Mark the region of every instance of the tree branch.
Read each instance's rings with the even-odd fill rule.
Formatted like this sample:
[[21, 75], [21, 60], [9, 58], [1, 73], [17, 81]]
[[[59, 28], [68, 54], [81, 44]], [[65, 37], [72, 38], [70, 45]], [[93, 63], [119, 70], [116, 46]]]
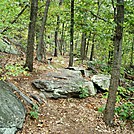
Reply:
[[107, 22], [107, 20], [95, 14], [91, 11], [89, 11], [93, 16], [97, 18], [106, 22]]
[[[14, 20], [9, 23], [14, 24], [20, 16], [21, 16], [28, 6], [28, 4], [26, 5], [25, 6], [21, 11], [15, 18]], [[9, 29], [8, 25], [6, 28], [1, 31], [1, 35], [2, 34]]]

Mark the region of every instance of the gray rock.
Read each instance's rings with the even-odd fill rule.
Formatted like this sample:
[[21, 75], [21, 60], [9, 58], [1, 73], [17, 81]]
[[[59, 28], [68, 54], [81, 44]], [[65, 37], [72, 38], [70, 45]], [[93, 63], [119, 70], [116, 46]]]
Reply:
[[0, 52], [4, 52], [12, 54], [19, 54], [18, 50], [16, 50], [14, 46], [10, 44], [5, 43], [1, 38], [0, 41]]
[[77, 71], [81, 72], [81, 75], [84, 76], [85, 76], [85, 69], [82, 67], [67, 67], [66, 69]]
[[33, 81], [32, 82], [32, 83], [35, 87], [39, 89], [43, 92], [45, 96], [44, 98], [56, 98], [54, 99], [60, 98], [75, 97], [79, 97], [80, 93], [80, 89], [81, 85], [84, 87], [88, 87], [89, 93], [89, 95], [94, 95], [96, 94], [96, 90], [95, 90], [92, 82], [89, 82], [84, 79], [81, 74], [80, 71], [72, 70], [62, 69], [56, 72], [52, 72], [47, 74], [47, 80], [43, 79], [37, 79]]
[[47, 77], [51, 78], [64, 79], [69, 79], [67, 80], [71, 79], [76, 80], [80, 79], [78, 80], [83, 80], [83, 78], [81, 74], [80, 70], [72, 70], [64, 69], [61, 69], [57, 70], [57, 72], [51, 72], [47, 74]]
[[31, 104], [29, 105], [34, 106], [35, 105], [31, 99], [20, 91], [13, 83], [8, 83], [8, 85], [9, 85], [11, 90], [14, 92], [14, 91], [20, 95], [24, 101], [25, 102], [28, 104]]
[[110, 80], [111, 76], [110, 75], [98, 74], [99, 75], [94, 75], [91, 79], [93, 82], [94, 83], [98, 86], [103, 90], [107, 90], [109, 88], [110, 84]]
[[82, 73], [80, 74], [84, 77], [90, 77], [90, 73], [89, 70], [84, 69], [86, 68], [80, 67], [67, 67], [69, 68], [65, 68], [67, 69], [76, 71], [80, 73]]
[[94, 87], [93, 82], [89, 81], [87, 82], [85, 82], [85, 86], [88, 87], [90, 96], [92, 96], [96, 95], [97, 91]]
[[11, 87], [8, 84], [8, 83], [1, 81], [0, 82], [0, 134], [15, 134], [15, 133], [18, 129], [22, 128], [25, 117], [26, 112], [24, 107], [21, 102], [11, 90], [10, 91]]

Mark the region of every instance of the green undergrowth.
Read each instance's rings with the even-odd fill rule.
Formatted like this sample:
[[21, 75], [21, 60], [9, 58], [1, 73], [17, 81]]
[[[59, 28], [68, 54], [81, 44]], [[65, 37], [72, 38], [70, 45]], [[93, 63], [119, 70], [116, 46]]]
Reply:
[[5, 65], [5, 66], [4, 70], [3, 68], [0, 68], [0, 74], [2, 74], [1, 78], [0, 79], [1, 80], [5, 80], [13, 76], [13, 77], [16, 76], [29, 76], [30, 75], [28, 71], [27, 70], [26, 72], [27, 68], [23, 68], [23, 66], [19, 64], [15, 63], [17, 64], [11, 65], [13, 64], [9, 64]]
[[[134, 122], [134, 104], [133, 102], [134, 98], [132, 96], [134, 93], [134, 88], [132, 87], [126, 89], [126, 88], [119, 86], [117, 92], [116, 96], [116, 100], [117, 106], [115, 108], [115, 113], [119, 118], [119, 119], [124, 121], [127, 120]], [[105, 108], [105, 106], [101, 106], [103, 107], [99, 107], [98, 110], [100, 112], [104, 112]], [[108, 96], [108, 92], [106, 92], [103, 94], [103, 98], [106, 98], [106, 100]]]
[[79, 93], [80, 91], [79, 97], [81, 98], [85, 98], [89, 96], [89, 92], [88, 87], [84, 86], [83, 84], [79, 84]]
[[115, 108], [115, 113], [119, 116], [120, 120], [130, 120], [134, 122], [134, 103], [133, 103], [129, 101], [124, 103], [123, 103], [119, 106]]
[[30, 114], [30, 117], [34, 119], [38, 119], [39, 113], [39, 108], [37, 104], [36, 104], [34, 105], [33, 105], [32, 109], [29, 114]]

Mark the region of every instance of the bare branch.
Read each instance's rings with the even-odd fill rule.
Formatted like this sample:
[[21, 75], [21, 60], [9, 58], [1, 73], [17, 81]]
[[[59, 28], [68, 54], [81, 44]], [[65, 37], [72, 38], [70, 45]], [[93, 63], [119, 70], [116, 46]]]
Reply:
[[[28, 4], [26, 5], [25, 6], [21, 11], [15, 18], [14, 20], [9, 23], [14, 24], [20, 16], [21, 16], [28, 6]], [[1, 31], [1, 35], [2, 34], [10, 28], [8, 27], [7, 27]]]
[[89, 12], [95, 17], [106, 22], [107, 22], [107, 20], [101, 17], [100, 16], [95, 14], [91, 11]]

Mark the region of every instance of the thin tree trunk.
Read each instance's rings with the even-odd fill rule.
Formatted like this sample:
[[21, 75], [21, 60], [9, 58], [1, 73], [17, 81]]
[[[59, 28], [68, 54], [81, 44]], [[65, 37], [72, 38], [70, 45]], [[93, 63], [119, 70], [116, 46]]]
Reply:
[[[58, 14], [57, 19], [57, 26], [55, 32], [55, 45], [54, 56], [57, 57], [58, 53], [57, 51], [58, 47], [58, 33], [60, 21], [60, 16]], [[60, 0], [59, 4], [59, 8], [62, 4], [62, 0]]]
[[83, 63], [84, 58], [85, 60], [85, 55], [86, 43], [86, 34], [84, 33], [82, 33], [81, 48], [81, 52], [80, 50], [81, 54], [81, 58]]
[[77, 50], [78, 46], [79, 37], [79, 33], [77, 33], [76, 36], [75, 44], [74, 45], [74, 49]]
[[[90, 60], [91, 62], [93, 59], [94, 54], [95, 40], [95, 36], [96, 36], [95, 32], [93, 32], [93, 36], [91, 49]], [[100, 9], [102, 2], [101, 4], [100, 0], [97, 1], [98, 6], [97, 15], [96, 15], [93, 23], [97, 22], [100, 10]]]
[[57, 57], [58, 53], [57, 51], [58, 47], [57, 49], [58, 45], [58, 35], [59, 23], [60, 19], [58, 14], [57, 19], [57, 26], [55, 32], [55, 43], [54, 56]]
[[[114, 50], [113, 44], [112, 46], [110, 45], [109, 45], [109, 50], [108, 61], [108, 65], [111, 66], [112, 66], [113, 62], [113, 58]], [[114, 0], [111, 0], [113, 9], [114, 11], [114, 22], [116, 18], [116, 8], [114, 4]], [[114, 37], [113, 36], [112, 41], [114, 41]]]
[[30, 72], [31, 71], [33, 70], [33, 59], [34, 45], [35, 28], [37, 15], [38, 5], [38, 0], [32, 0], [31, 3], [30, 19], [30, 20], [28, 32], [28, 38], [27, 49], [26, 58], [26, 62], [24, 66], [24, 67], [28, 67]]
[[[64, 56], [67, 52], [68, 46], [67, 44], [69, 44], [67, 40], [65, 38], [66, 37], [68, 36], [66, 31], [64, 30], [64, 43], [63, 50], [63, 54]], [[68, 25], [66, 22], [65, 25], [66, 23], [65, 28], [69, 26]]]
[[69, 66], [73, 66], [73, 46], [74, 42], [73, 44], [74, 32], [74, 0], [71, 0], [71, 20], [70, 33], [70, 48], [69, 61]]
[[[133, 67], [134, 65], [133, 65], [133, 60], [134, 60], [133, 55], [134, 54], [134, 37], [133, 37], [133, 41], [132, 40], [131, 57], [130, 58], [131, 60], [130, 60], [130, 67]], [[134, 36], [134, 35], [133, 35]]]
[[50, 0], [47, 0], [46, 3], [46, 5], [43, 18], [42, 20], [42, 24], [40, 29], [39, 38], [39, 42], [37, 46], [37, 60], [39, 61], [43, 61], [43, 57], [45, 62], [46, 58], [46, 49], [45, 51], [46, 47], [45, 49], [44, 36], [44, 32], [47, 19], [47, 16], [50, 3]]
[[63, 22], [62, 27], [61, 39], [60, 46], [60, 54], [63, 55], [64, 45], [64, 24]]
[[92, 42], [91, 51], [90, 57], [90, 61], [93, 61], [94, 52], [95, 40], [95, 34], [93, 34]]
[[86, 45], [85, 56], [87, 57], [89, 46], [89, 44], [91, 33], [90, 31], [88, 38]]
[[114, 121], [114, 112], [116, 100], [116, 94], [119, 83], [117, 82], [119, 82], [120, 72], [121, 60], [122, 46], [123, 30], [124, 14], [124, 0], [117, 0], [117, 10], [116, 21], [115, 21], [117, 25], [115, 29], [115, 36], [113, 44], [114, 44], [114, 57], [112, 70], [111, 75], [111, 79], [110, 83], [108, 99], [107, 100], [106, 107], [104, 113], [104, 118], [103, 118], [106, 124], [107, 125], [112, 126], [114, 122], [113, 119]]

